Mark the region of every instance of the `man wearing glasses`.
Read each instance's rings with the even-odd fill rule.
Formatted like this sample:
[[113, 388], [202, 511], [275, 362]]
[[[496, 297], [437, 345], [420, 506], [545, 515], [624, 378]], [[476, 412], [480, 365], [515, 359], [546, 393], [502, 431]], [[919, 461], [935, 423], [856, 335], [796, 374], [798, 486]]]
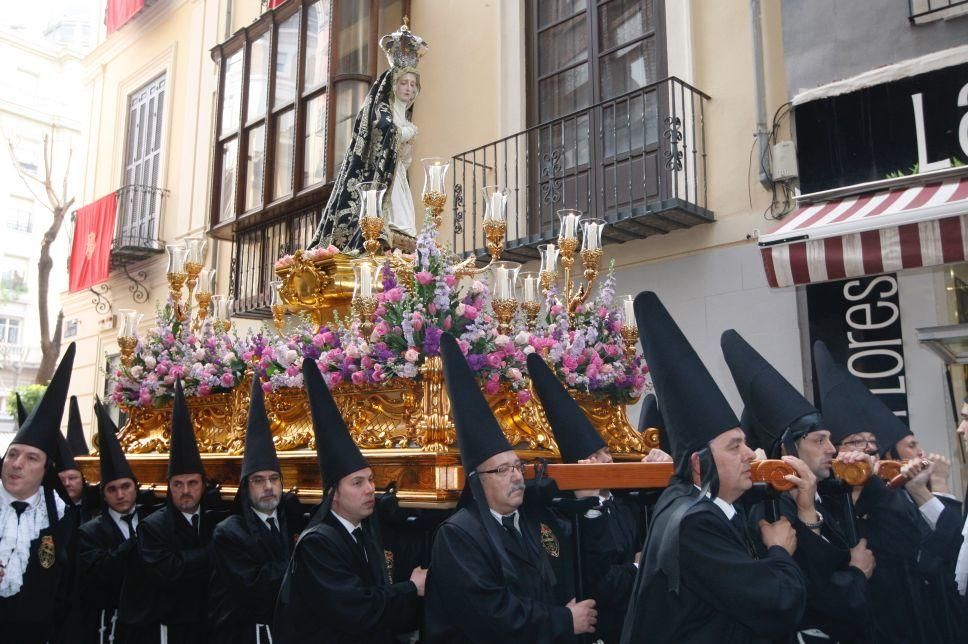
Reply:
[[441, 340], [445, 379], [453, 410], [462, 463], [473, 500], [447, 520], [436, 533], [427, 585], [425, 637], [428, 642], [518, 642], [531, 644], [571, 641], [574, 635], [594, 632], [596, 613], [593, 600], [561, 604], [554, 601], [554, 575], [535, 524], [520, 510], [524, 497], [523, 466], [498, 425], [456, 340], [445, 332]]
[[272, 440], [260, 379], [257, 373], [253, 380], [240, 483], [235, 502], [235, 513], [217, 526], [213, 536], [214, 571], [210, 588], [209, 623], [211, 643], [243, 643], [271, 642], [271, 627], [276, 598], [288, 564], [294, 535], [298, 534], [297, 513], [286, 513], [286, 506], [299, 505], [289, 494], [284, 494], [280, 466]]

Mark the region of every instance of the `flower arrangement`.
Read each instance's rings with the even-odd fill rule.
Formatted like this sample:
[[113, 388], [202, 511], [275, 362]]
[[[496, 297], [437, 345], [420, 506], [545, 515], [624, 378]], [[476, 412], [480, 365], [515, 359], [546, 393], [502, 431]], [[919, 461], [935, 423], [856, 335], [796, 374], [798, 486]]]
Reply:
[[[319, 247], [307, 250], [303, 252], [303, 257], [310, 261], [315, 261], [328, 259], [336, 255], [340, 251], [335, 246], [330, 245], [326, 247]], [[278, 259], [275, 264], [275, 269], [284, 268], [290, 266], [294, 263], [294, 256], [290, 254], [286, 254]]]
[[171, 303], [157, 313], [157, 325], [139, 340], [131, 366], [119, 369], [116, 373], [116, 380], [112, 398], [116, 403], [131, 406], [158, 406], [173, 398], [175, 380], [180, 377], [186, 396], [203, 396], [231, 391], [242, 379], [246, 365], [239, 357], [237, 340], [228, 333], [216, 334], [211, 321], [207, 321], [197, 333], [191, 331], [189, 325], [180, 323], [174, 316]]
[[[488, 287], [480, 280], [461, 281], [455, 273], [455, 261], [437, 245], [437, 231], [431, 226], [418, 236], [413, 260], [413, 288], [402, 287], [389, 261], [382, 266], [372, 331], [365, 337], [357, 320], [337, 317], [331, 325], [316, 328], [307, 317], [300, 317], [285, 338], [266, 328], [239, 339], [213, 333], [207, 324], [200, 334], [192, 334], [171, 321], [171, 316], [159, 315], [159, 324], [139, 344], [134, 365], [120, 373], [114, 399], [122, 404], [146, 406], [170, 399], [175, 376], [182, 376], [186, 394], [202, 396], [232, 389], [239, 381], [247, 365], [259, 370], [265, 391], [302, 386], [301, 360], [315, 360], [332, 388], [344, 385], [378, 385], [395, 378], [417, 379], [426, 358], [439, 355], [441, 334], [453, 333], [487, 394], [495, 394], [507, 386], [523, 405], [530, 399], [526, 369], [527, 354], [537, 352], [546, 356], [561, 380], [576, 390], [626, 403], [638, 397], [645, 387], [647, 367], [639, 355], [626, 356], [620, 331], [623, 320], [614, 300], [614, 265], [592, 299], [570, 315], [555, 290], [548, 291], [545, 315], [531, 331], [520, 317], [511, 328], [522, 329], [512, 336], [498, 333], [496, 319], [488, 312]], [[337, 251], [332, 246], [315, 253], [314, 258], [333, 256]], [[294, 259], [286, 255], [276, 265], [291, 265]]]

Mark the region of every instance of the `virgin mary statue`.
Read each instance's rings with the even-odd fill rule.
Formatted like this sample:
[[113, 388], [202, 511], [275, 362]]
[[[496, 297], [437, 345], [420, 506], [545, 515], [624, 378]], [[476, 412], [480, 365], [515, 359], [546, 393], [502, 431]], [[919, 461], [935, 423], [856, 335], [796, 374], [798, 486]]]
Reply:
[[371, 87], [354, 121], [352, 136], [330, 195], [309, 248], [331, 245], [345, 251], [361, 248], [362, 242], [358, 221], [358, 183], [376, 181], [387, 184], [383, 205], [391, 229], [412, 236], [416, 235], [414, 206], [406, 172], [411, 162], [411, 143], [418, 130], [409, 120], [413, 103], [420, 90], [419, 75], [416, 68], [420, 58], [427, 52], [428, 45], [404, 24], [396, 32], [382, 37], [379, 43], [390, 63], [390, 68], [379, 76]]

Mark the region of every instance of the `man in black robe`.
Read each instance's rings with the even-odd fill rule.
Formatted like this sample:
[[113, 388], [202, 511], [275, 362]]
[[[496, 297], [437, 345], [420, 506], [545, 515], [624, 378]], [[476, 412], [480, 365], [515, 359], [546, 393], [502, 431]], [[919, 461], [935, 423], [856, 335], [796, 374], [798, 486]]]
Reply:
[[732, 643], [791, 637], [803, 615], [806, 594], [803, 576], [792, 555], [796, 548], [796, 533], [785, 517], [775, 523], [759, 522], [760, 536], [767, 549], [765, 558], [758, 559], [742, 511], [733, 505], [752, 485], [750, 470], [753, 453], [745, 444], [739, 421], [688, 341], [654, 293], [642, 292], [635, 299], [635, 313], [643, 349], [662, 408], [675, 464], [675, 473], [657, 505], [622, 638], [623, 642], [687, 643], [725, 642]]
[[[642, 545], [644, 519], [639, 504], [627, 495], [614, 495], [607, 489], [574, 491], [577, 498], [595, 498], [598, 506], [586, 511], [579, 521], [582, 549], [580, 554], [583, 584], [586, 596], [595, 600], [598, 612], [596, 634], [608, 644], [619, 641], [629, 600], [636, 575], [638, 559]], [[612, 463], [613, 459], [605, 442], [554, 373], [536, 352], [528, 356], [527, 363], [530, 380], [551, 426], [563, 463]]]
[[[870, 580], [871, 600], [875, 641], [906, 643], [957, 641], [962, 628], [954, 581], [954, 560], [960, 540], [960, 506], [935, 497], [927, 486], [933, 467], [922, 468], [919, 460], [904, 467], [913, 474], [900, 490], [890, 488], [877, 476], [855, 493], [854, 512], [859, 518], [859, 529], [867, 538], [878, 564]], [[855, 437], [869, 435], [876, 438], [875, 456], [897, 456], [898, 443], [910, 435], [910, 431], [887, 406], [843, 366], [836, 363], [823, 343], [813, 345], [824, 419], [842, 448], [853, 445]]]
[[596, 618], [593, 600], [571, 601], [564, 605], [555, 601], [555, 581], [548, 555], [541, 546], [539, 528], [521, 507], [524, 497], [523, 466], [496, 421], [454, 337], [445, 333], [440, 340], [446, 386], [450, 397], [462, 464], [472, 496], [471, 502], [447, 519], [437, 532], [433, 546], [427, 596], [425, 639], [430, 642], [504, 642], [541, 643], [571, 641], [574, 635], [593, 632]]
[[302, 368], [314, 426], [317, 453], [323, 481], [324, 501], [296, 545], [280, 591], [273, 622], [273, 643], [296, 644], [307, 642], [390, 644], [399, 636], [416, 631], [427, 570], [415, 568], [408, 581], [392, 583], [388, 576], [386, 560], [374, 511], [376, 501], [372, 470], [353, 440], [315, 362], [307, 358]]
[[126, 459], [116, 436], [116, 428], [106, 409], [97, 401], [94, 406], [98, 423], [100, 480], [104, 510], [99, 516], [83, 524], [80, 529], [77, 552], [77, 571], [79, 602], [83, 612], [81, 641], [100, 644], [134, 642], [125, 626], [118, 622], [118, 608], [121, 591], [126, 572], [135, 563], [137, 544], [137, 528], [147, 515], [147, 511], [137, 505], [138, 482]]
[[273, 443], [269, 421], [266, 412], [261, 381], [256, 374], [252, 385], [239, 490], [235, 500], [235, 512], [216, 527], [213, 537], [214, 570], [210, 586], [209, 619], [211, 644], [241, 644], [273, 641], [271, 627], [276, 600], [291, 554], [291, 545], [298, 534], [301, 516], [288, 513], [287, 508], [300, 506], [292, 494], [284, 493], [281, 469]]
[[76, 520], [54, 468], [57, 445], [76, 348], [71, 342], [41, 400], [21, 423], [0, 464], [0, 642], [24, 644], [47, 641], [55, 636], [57, 627], [64, 622], [70, 577], [69, 553], [75, 536]]
[[119, 621], [142, 633], [172, 644], [191, 644], [207, 642], [206, 627], [208, 584], [212, 570], [211, 539], [215, 526], [221, 516], [203, 507], [204, 469], [198, 449], [190, 416], [180, 381], [176, 381], [171, 424], [171, 435], [168, 471], [168, 496], [166, 505], [140, 522], [138, 529], [138, 558], [124, 580], [119, 609]]
[[[838, 454], [821, 415], [788, 381], [734, 330], [728, 330], [721, 335], [721, 345], [724, 357], [745, 405], [744, 418], [750, 444], [765, 449], [768, 458], [781, 458], [801, 473], [796, 480], [798, 487], [775, 498], [776, 507], [793, 525], [797, 534], [797, 549], [793, 557], [804, 572], [807, 583], [807, 607], [798, 635], [800, 643], [851, 640], [864, 637], [868, 627], [869, 613], [869, 595], [866, 582], [874, 570], [874, 559], [864, 540], [849, 539], [850, 530], [827, 510], [826, 503], [842, 504], [846, 502], [842, 491], [839, 498], [824, 500], [817, 492], [818, 482], [831, 479], [831, 461]], [[762, 503], [753, 507], [751, 517], [764, 517]]]

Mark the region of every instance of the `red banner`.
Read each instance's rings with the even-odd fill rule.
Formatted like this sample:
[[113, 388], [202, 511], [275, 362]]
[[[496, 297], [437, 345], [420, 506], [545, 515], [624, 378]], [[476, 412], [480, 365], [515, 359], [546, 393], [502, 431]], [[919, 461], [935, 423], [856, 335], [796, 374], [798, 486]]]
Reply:
[[120, 28], [138, 13], [145, 6], [145, 0], [108, 0], [106, 10], [106, 15], [105, 22], [108, 35]]
[[109, 275], [111, 243], [114, 232], [117, 203], [117, 193], [112, 193], [76, 211], [74, 235], [69, 265], [69, 292], [75, 292], [107, 280]]
[[268, 9], [273, 9], [279, 6], [285, 2], [287, 0], [269, 0], [268, 5]]

